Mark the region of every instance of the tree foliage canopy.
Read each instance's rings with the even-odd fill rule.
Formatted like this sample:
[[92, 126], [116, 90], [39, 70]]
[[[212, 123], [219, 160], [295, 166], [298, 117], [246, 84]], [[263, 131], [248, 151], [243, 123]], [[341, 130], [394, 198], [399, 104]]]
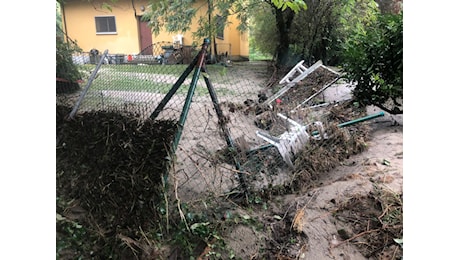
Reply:
[[169, 32], [184, 32], [190, 29], [191, 22], [193, 18], [196, 14], [197, 10], [192, 7], [193, 0], [177, 0], [173, 1], [165, 0], [159, 1], [151, 1], [149, 8], [147, 8], [144, 14], [142, 19], [148, 22], [149, 27], [152, 29], [152, 32], [158, 35], [163, 28]]
[[[158, 34], [163, 28], [168, 32], [184, 32], [189, 30], [193, 19], [198, 19], [199, 28], [193, 34], [194, 39], [197, 40], [206, 37], [212, 38], [217, 35], [217, 31], [222, 29], [229, 24], [228, 16], [235, 15], [239, 22], [237, 29], [243, 32], [248, 30], [251, 13], [254, 9], [268, 1], [248, 0], [205, 0], [202, 5], [194, 6], [192, 5], [197, 2], [193, 0], [176, 0], [172, 1], [166, 0], [155, 1], [151, 0], [149, 6], [142, 19], [148, 21], [153, 33]], [[304, 0], [268, 0], [272, 5], [281, 10], [286, 11], [290, 10], [296, 12], [307, 8], [306, 4]]]
[[307, 4], [303, 1], [305, 0], [287, 0], [289, 1], [283, 0], [271, 0], [273, 4], [276, 8], [280, 9], [283, 11], [287, 9], [288, 8], [295, 12], [296, 13], [303, 9], [304, 10], [308, 9], [307, 8]]

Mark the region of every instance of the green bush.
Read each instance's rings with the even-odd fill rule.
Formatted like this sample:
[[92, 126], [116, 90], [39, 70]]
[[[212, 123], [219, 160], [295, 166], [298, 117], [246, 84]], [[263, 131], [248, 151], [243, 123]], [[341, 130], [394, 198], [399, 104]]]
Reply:
[[74, 82], [81, 79], [82, 77], [78, 69], [77, 65], [73, 63], [72, 58], [73, 53], [81, 51], [77, 45], [70, 43], [64, 42], [61, 38], [57, 37], [56, 40], [56, 78], [61, 78], [69, 81]]
[[344, 47], [342, 60], [343, 60], [342, 66], [347, 78], [351, 81], [357, 83], [353, 93], [357, 101], [362, 105], [374, 105], [391, 114], [402, 114], [403, 82], [403, 16], [401, 12], [400, 14], [379, 14], [376, 20], [370, 24], [362, 31], [358, 31], [345, 42]]

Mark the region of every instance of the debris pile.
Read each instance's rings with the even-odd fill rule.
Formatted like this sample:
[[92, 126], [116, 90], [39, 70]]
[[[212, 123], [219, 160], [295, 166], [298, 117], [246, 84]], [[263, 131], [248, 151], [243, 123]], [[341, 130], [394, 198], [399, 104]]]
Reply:
[[[114, 254], [115, 248], [128, 238], [135, 240], [141, 236], [141, 230], [150, 230], [160, 222], [161, 214], [164, 198], [162, 194], [162, 179], [167, 172], [167, 159], [172, 138], [176, 129], [176, 122], [147, 120], [140, 123], [137, 118], [110, 112], [86, 112], [69, 120], [65, 119], [72, 109], [64, 106], [56, 106], [56, 182], [58, 219], [57, 224], [57, 240], [65, 241], [66, 237], [75, 235], [75, 230], [69, 231], [68, 223], [78, 225], [88, 239], [88, 245], [79, 245], [80, 255], [106, 258]], [[65, 250], [67, 245], [61, 245]]]
[[338, 204], [335, 215], [338, 221], [343, 224], [344, 228], [337, 231], [343, 243], [348, 242], [356, 245], [362, 254], [367, 258], [377, 257], [379, 259], [402, 259], [403, 216], [403, 201], [402, 194], [398, 194], [388, 189], [376, 186], [374, 190], [365, 195], [357, 195], [348, 199], [344, 202]]
[[326, 127], [325, 128], [328, 138], [320, 140], [311, 139], [307, 147], [298, 154], [294, 163], [296, 168], [296, 178], [293, 185], [300, 189], [306, 189], [313, 186], [312, 182], [317, 178], [319, 174], [330, 171], [341, 164], [341, 162], [353, 155], [359, 154], [367, 149], [367, 143], [370, 139], [370, 128], [368, 124], [363, 123], [341, 128], [338, 127], [339, 124], [345, 122], [364, 116], [366, 111], [354, 108], [353, 102], [348, 102], [332, 107], [325, 116]]

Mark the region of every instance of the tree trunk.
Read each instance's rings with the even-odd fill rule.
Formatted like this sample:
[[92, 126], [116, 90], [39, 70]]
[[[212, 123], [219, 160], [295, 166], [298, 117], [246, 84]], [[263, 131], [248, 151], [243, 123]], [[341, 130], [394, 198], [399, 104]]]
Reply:
[[289, 33], [295, 14], [292, 10], [288, 8], [283, 11], [277, 8], [272, 4], [272, 8], [274, 9], [276, 20], [276, 25], [278, 30], [279, 38], [279, 43], [276, 52], [276, 67], [280, 68], [288, 64], [289, 58], [289, 46], [290, 44]]
[[[208, 57], [207, 58], [209, 63], [214, 64], [217, 56], [217, 47], [216, 38], [212, 32], [210, 30], [209, 32], [209, 40], [211, 41], [210, 50], [208, 53]], [[207, 2], [208, 6], [208, 11], [207, 16], [208, 14], [208, 20], [209, 28], [211, 28], [212, 20], [212, 16], [214, 12], [214, 4], [212, 0], [208, 0]]]

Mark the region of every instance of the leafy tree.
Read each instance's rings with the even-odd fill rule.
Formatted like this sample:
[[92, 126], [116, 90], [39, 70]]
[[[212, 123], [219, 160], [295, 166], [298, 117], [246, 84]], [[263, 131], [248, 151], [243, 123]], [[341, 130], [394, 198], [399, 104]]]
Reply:
[[[143, 21], [147, 21], [153, 32], [158, 35], [162, 28], [169, 32], [184, 32], [190, 29], [191, 23], [198, 13], [205, 14], [198, 17], [200, 26], [197, 31], [193, 32], [193, 36], [195, 40], [205, 37], [211, 38], [215, 45], [215, 37], [218, 30], [223, 28], [229, 24], [228, 17], [232, 15], [236, 15], [240, 22], [238, 29], [243, 32], [248, 29], [249, 18], [252, 10], [258, 7], [263, 3], [268, 3], [274, 10], [273, 14], [276, 18], [277, 22], [276, 24], [280, 34], [279, 38], [284, 40], [279, 42], [279, 51], [278, 60], [282, 63], [286, 56], [289, 46], [288, 33], [294, 14], [300, 10], [306, 8], [306, 3], [302, 0], [265, 0], [261, 2], [257, 0], [206, 0], [205, 4], [196, 9], [191, 5], [196, 2], [192, 0], [173, 0], [175, 1], [163, 0], [157, 1], [151, 0], [149, 7], [143, 17]], [[199, 12], [201, 8], [205, 8], [205, 12]]]
[[271, 39], [277, 39], [276, 44], [277, 43], [275, 51], [276, 67], [285, 67], [289, 62], [289, 50], [291, 42], [291, 35], [290, 31], [296, 14], [303, 10], [307, 10], [307, 5], [304, 0], [292, 0], [291, 2], [287, 1], [277, 0], [264, 0], [270, 7], [273, 14], [275, 18], [275, 25], [277, 36]]
[[56, 37], [63, 37], [62, 30], [62, 21], [61, 6], [59, 2], [56, 2]]
[[278, 44], [279, 40], [276, 27], [276, 22], [275, 17], [272, 13], [272, 6], [265, 4], [263, 4], [258, 7], [252, 10], [250, 26], [250, 34], [249, 38], [251, 47], [259, 51], [264, 54], [274, 56], [276, 48]]
[[[283, 65], [288, 66], [295, 64], [301, 59], [305, 60], [305, 64], [312, 64], [318, 60], [322, 60], [324, 64], [336, 65], [340, 62], [342, 47], [342, 43], [351, 35], [355, 29], [362, 29], [363, 25], [374, 19], [378, 10], [376, 3], [372, 0], [345, 0], [327, 1], [305, 0], [308, 9], [301, 10], [295, 15], [289, 28], [289, 38], [284, 37], [283, 41], [289, 43], [288, 55], [288, 61]], [[264, 53], [269, 54], [276, 55], [277, 47], [280, 40], [280, 34], [276, 26], [277, 22], [276, 18], [272, 14], [274, 11], [270, 5], [264, 5], [254, 11], [251, 30], [251, 43], [259, 50]]]
[[65, 79], [69, 81], [74, 82], [81, 79], [81, 75], [76, 64], [73, 63], [72, 58], [72, 54], [82, 50], [78, 46], [73, 43], [68, 43], [62, 40], [62, 38], [56, 37], [56, 77]]
[[[158, 35], [163, 28], [168, 32], [185, 32], [191, 29], [192, 20], [196, 17], [197, 13], [205, 14], [198, 17], [198, 22], [200, 26], [197, 31], [193, 32], [194, 45], [200, 45], [199, 39], [206, 38], [212, 39], [212, 44], [214, 44], [214, 51], [216, 51], [215, 40], [215, 36], [218, 30], [227, 25], [228, 21], [228, 17], [232, 11], [232, 4], [236, 1], [232, 0], [221, 0], [217, 1], [213, 0], [206, 0], [205, 5], [199, 6], [197, 10], [193, 5], [196, 1], [192, 0], [173, 0], [175, 1], [164, 0], [156, 1], [150, 1], [149, 7], [141, 18], [146, 21], [154, 34]], [[205, 12], [199, 12], [201, 8], [205, 9]]]
[[401, 0], [376, 0], [376, 1], [381, 12], [386, 14], [387, 13], [391, 13], [395, 14], [400, 13], [402, 9], [402, 5], [403, 1]]
[[324, 64], [332, 65], [336, 65], [340, 63], [342, 45], [353, 33], [356, 28], [362, 28], [363, 25], [374, 19], [378, 9], [377, 5], [374, 0], [348, 0], [322, 1], [306, 0], [309, 9], [298, 14], [295, 19], [292, 31], [292, 36], [293, 52], [305, 60], [307, 64], [312, 64], [318, 60], [322, 60]]
[[290, 3], [276, 0], [264, 0], [264, 2], [268, 7], [258, 4], [259, 9], [257, 9], [253, 12], [255, 19], [254, 23], [256, 30], [254, 31], [257, 38], [257, 45], [258, 49], [265, 53], [270, 52], [274, 53], [275, 60], [276, 60], [275, 64], [279, 69], [289, 65], [290, 59], [289, 53], [290, 49], [292, 33], [291, 32], [294, 19], [297, 14], [308, 9], [305, 1], [303, 0], [294, 1]]
[[381, 14], [377, 15], [377, 19], [366, 26], [361, 30], [355, 30], [355, 33], [345, 42], [343, 52], [343, 69], [346, 73], [346, 77], [352, 82], [356, 82], [356, 86], [353, 92], [357, 100], [363, 105], [374, 105], [391, 114], [403, 114], [402, 110], [403, 86], [403, 18], [402, 12], [399, 14]]
[[[337, 5], [335, 5], [332, 11], [333, 28], [329, 27], [330, 33], [327, 38], [329, 45], [325, 45], [325, 49], [320, 47], [320, 50], [326, 49], [328, 55], [325, 59], [323, 56], [317, 55], [323, 59], [326, 63], [330, 63], [336, 65], [341, 63], [343, 49], [343, 45], [350, 37], [354, 37], [355, 32], [363, 32], [365, 27], [369, 25], [375, 21], [379, 12], [377, 3], [373, 0], [339, 0]], [[312, 55], [316, 55], [314, 51]]]
[[295, 15], [294, 11], [290, 9], [284, 10], [280, 9], [272, 3], [271, 4], [275, 16], [276, 22], [276, 26], [278, 34], [278, 39], [279, 39], [276, 51], [276, 63], [277, 67], [281, 67], [286, 65], [288, 63], [289, 57], [290, 36], [289, 32], [291, 28]]
[[291, 31], [292, 37], [292, 52], [298, 57], [306, 61], [306, 64], [312, 64], [318, 60], [322, 60], [326, 64], [333, 62], [336, 55], [335, 51], [338, 41], [338, 37], [339, 17], [336, 10], [341, 9], [342, 5], [341, 1], [321, 1], [307, 0], [308, 9], [301, 12], [295, 17], [293, 27]]
[[60, 11], [60, 5], [62, 1], [56, 1], [56, 77], [59, 78], [65, 79], [69, 81], [74, 82], [81, 79], [81, 75], [76, 64], [73, 63], [72, 58], [72, 54], [76, 52], [80, 52], [81, 50], [76, 43], [66, 37], [62, 29], [62, 17]]

